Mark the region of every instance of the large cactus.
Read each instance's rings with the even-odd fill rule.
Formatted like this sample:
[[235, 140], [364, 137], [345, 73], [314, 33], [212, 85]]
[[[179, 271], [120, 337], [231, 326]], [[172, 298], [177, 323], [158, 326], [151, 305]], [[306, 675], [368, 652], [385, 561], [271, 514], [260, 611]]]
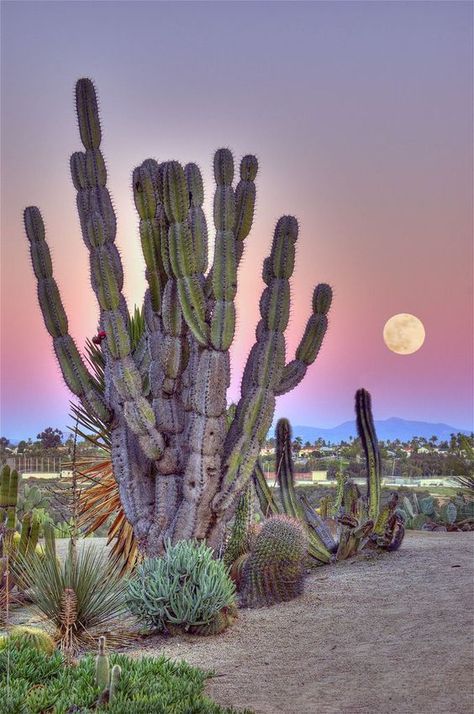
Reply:
[[359, 389], [356, 393], [355, 399], [356, 421], [357, 429], [362, 445], [366, 459], [367, 477], [367, 489], [368, 511], [369, 518], [375, 522], [379, 514], [380, 504], [381, 482], [381, 460], [377, 437], [371, 409], [371, 398], [369, 392], [364, 389]]
[[254, 215], [257, 159], [246, 155], [240, 163], [240, 179], [234, 191], [234, 159], [229, 149], [219, 149], [214, 156], [215, 195], [213, 212], [216, 237], [213, 263], [208, 270], [208, 231], [202, 207], [204, 194], [200, 171], [194, 163], [183, 166], [176, 161], [159, 163], [149, 158], [133, 171], [133, 189], [148, 285], [144, 301], [146, 332], [134, 350], [130, 339], [129, 312], [122, 292], [123, 274], [121, 260], [115, 244], [116, 220], [107, 186], [107, 174], [101, 150], [101, 129], [95, 91], [90, 79], [80, 79], [76, 86], [76, 104], [80, 135], [85, 150], [73, 154], [70, 163], [83, 239], [89, 251], [91, 283], [100, 308], [99, 331], [105, 366], [105, 390], [89, 372], [68, 330], [68, 323], [53, 272], [41, 214], [37, 207], [28, 207], [23, 215], [38, 287], [39, 303], [66, 383], [90, 413], [102, 421], [110, 433], [113, 467], [124, 512], [134, 531], [140, 550], [150, 556], [161, 553], [165, 539], [204, 538], [214, 547], [219, 547], [238, 500], [254, 469], [258, 453], [273, 418], [276, 396], [295, 388], [319, 352], [327, 327], [332, 291], [327, 284], [318, 285], [313, 294], [312, 313], [293, 361], [285, 362], [285, 330], [289, 319], [290, 293], [289, 280], [293, 271], [298, 224], [293, 216], [283, 216], [276, 224], [271, 252], [264, 262], [263, 277], [266, 286], [260, 301], [260, 320], [256, 332], [256, 340], [245, 367], [240, 399], [230, 429], [226, 424], [226, 393], [230, 379], [229, 348], [234, 337], [237, 270]]

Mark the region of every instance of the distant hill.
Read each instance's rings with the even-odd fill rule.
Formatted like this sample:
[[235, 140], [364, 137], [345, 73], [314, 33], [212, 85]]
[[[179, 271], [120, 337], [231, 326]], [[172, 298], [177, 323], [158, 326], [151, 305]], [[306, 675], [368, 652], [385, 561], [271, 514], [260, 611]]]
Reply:
[[[439, 440], [449, 440], [451, 433], [462, 433], [468, 435], [469, 431], [441, 423], [432, 423], [420, 421], [411, 421], [393, 417], [385, 420], [379, 420], [375, 422], [377, 434], [380, 440], [393, 440], [397, 438], [401, 441], [407, 441], [417, 436], [429, 439], [433, 435], [437, 436]], [[323, 428], [300, 425], [292, 426], [294, 438], [298, 436], [304, 441], [312, 443], [319, 438], [331, 443], [338, 443], [343, 440], [348, 441], [351, 436], [355, 438], [357, 434], [355, 420], [345, 422], [333, 428]], [[274, 436], [274, 426], [269, 432], [270, 437]]]

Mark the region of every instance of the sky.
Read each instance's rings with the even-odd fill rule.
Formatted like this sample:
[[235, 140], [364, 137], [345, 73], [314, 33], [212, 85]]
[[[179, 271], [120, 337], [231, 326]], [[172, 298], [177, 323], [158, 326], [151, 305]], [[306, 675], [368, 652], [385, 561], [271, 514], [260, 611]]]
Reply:
[[[79, 345], [96, 332], [97, 306], [89, 283], [87, 250], [81, 238], [69, 168], [69, 154], [81, 148], [74, 111], [74, 83], [80, 76], [92, 77], [98, 90], [109, 184], [118, 219], [117, 243], [125, 266], [125, 294], [130, 305], [141, 303], [146, 284], [131, 186], [131, 170], [145, 159], [195, 161], [201, 166], [207, 190], [205, 207], [211, 229], [212, 157], [217, 147], [230, 146], [237, 161], [246, 153], [255, 153], [259, 161], [256, 216], [239, 273], [237, 334], [232, 349], [232, 381], [228, 400], [238, 397], [242, 369], [253, 341], [262, 284], [261, 264], [270, 247], [274, 225], [281, 214], [297, 215], [300, 227], [292, 292], [291, 320], [287, 332], [287, 359], [291, 360], [309, 315], [313, 285], [328, 281], [335, 289], [329, 328], [321, 353], [298, 389], [278, 399], [276, 417], [288, 416], [294, 423], [329, 427], [352, 418], [354, 393], [361, 386], [372, 392], [375, 418], [401, 417], [473, 428], [473, 277], [472, 2], [36, 2], [2, 2], [1, 149], [1, 434], [13, 439], [34, 436], [46, 426], [70, 426], [69, 401], [41, 315], [21, 217], [25, 205], [38, 205], [43, 213], [57, 281], [69, 316], [70, 330]], [[396, 313], [412, 313], [425, 324], [426, 342], [414, 355], [397, 355], [387, 349], [382, 338], [385, 321]]]

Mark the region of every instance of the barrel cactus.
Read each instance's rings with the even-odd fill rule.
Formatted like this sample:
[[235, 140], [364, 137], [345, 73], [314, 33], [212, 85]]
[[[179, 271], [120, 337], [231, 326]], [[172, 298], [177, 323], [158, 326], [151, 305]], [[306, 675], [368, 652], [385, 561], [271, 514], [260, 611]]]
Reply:
[[234, 159], [229, 149], [219, 149], [214, 156], [215, 195], [214, 202], [215, 249], [213, 263], [208, 269], [208, 230], [203, 210], [204, 191], [200, 169], [193, 163], [163, 162], [147, 159], [133, 171], [132, 183], [148, 285], [144, 301], [146, 331], [136, 348], [132, 349], [129, 331], [130, 316], [123, 293], [123, 266], [115, 243], [116, 219], [107, 185], [107, 172], [100, 146], [102, 134], [94, 86], [89, 79], [80, 79], [76, 86], [77, 117], [84, 150], [73, 154], [70, 163], [83, 239], [89, 251], [91, 281], [100, 309], [98, 340], [105, 360], [105, 389], [91, 375], [69, 332], [68, 322], [53, 272], [41, 212], [34, 206], [25, 209], [24, 222], [38, 286], [39, 303], [65, 382], [91, 414], [102, 421], [110, 433], [112, 460], [122, 506], [142, 552], [150, 557], [163, 552], [165, 540], [204, 539], [215, 548], [219, 547], [239, 498], [251, 476], [261, 446], [273, 418], [276, 397], [296, 387], [319, 352], [327, 327], [333, 292], [328, 284], [318, 284], [313, 294], [311, 315], [293, 360], [285, 361], [285, 330], [289, 320], [290, 296], [289, 280], [293, 272], [298, 224], [293, 216], [282, 216], [276, 224], [271, 251], [262, 268], [265, 287], [260, 302], [261, 318], [243, 376], [241, 394], [230, 429], [226, 427], [226, 393], [230, 379], [229, 349], [234, 338], [237, 273], [255, 210], [257, 159], [249, 154], [240, 163], [239, 179], [234, 189]]
[[5, 644], [9, 643], [15, 647], [27, 646], [32, 649], [36, 650], [50, 656], [53, 654], [56, 648], [53, 638], [45, 631], [37, 627], [21, 626], [16, 626], [11, 628], [5, 640]]
[[308, 542], [305, 530], [301, 522], [286, 515], [280, 515], [269, 518], [264, 522], [251, 551], [244, 562], [241, 577], [241, 604], [245, 607], [263, 607], [290, 600], [302, 593], [304, 584], [306, 555]]

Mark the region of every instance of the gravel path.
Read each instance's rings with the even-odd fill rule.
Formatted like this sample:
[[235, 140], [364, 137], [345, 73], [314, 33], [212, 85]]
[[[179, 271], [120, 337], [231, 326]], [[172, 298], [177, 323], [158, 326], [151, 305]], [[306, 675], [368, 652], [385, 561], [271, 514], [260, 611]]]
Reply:
[[474, 535], [470, 533], [434, 533], [408, 532], [400, 552], [372, 555], [315, 571], [308, 578], [305, 594], [295, 601], [267, 609], [240, 611], [238, 622], [221, 636], [209, 638], [182, 636], [166, 640], [160, 637], [148, 638], [133, 654], [154, 653], [185, 659], [192, 664], [216, 671], [217, 675], [208, 685], [209, 694], [221, 704], [252, 708], [258, 714], [469, 714], [474, 711], [473, 671], [473, 575]]

